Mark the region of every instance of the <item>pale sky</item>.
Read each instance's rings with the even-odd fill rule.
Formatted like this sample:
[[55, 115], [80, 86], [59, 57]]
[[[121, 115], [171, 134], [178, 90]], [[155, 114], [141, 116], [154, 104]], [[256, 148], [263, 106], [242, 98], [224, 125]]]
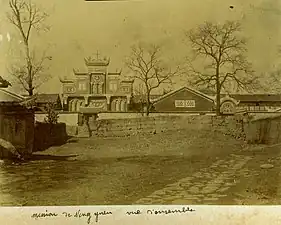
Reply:
[[[43, 49], [48, 45], [52, 45], [49, 54], [54, 58], [51, 62], [49, 71], [53, 78], [40, 87], [40, 92], [56, 93], [60, 91], [59, 76], [71, 76], [73, 68], [83, 69], [84, 65], [83, 58], [96, 53], [97, 49], [101, 54], [111, 57], [111, 70], [122, 68], [125, 73], [124, 59], [130, 52], [130, 46], [140, 40], [148, 42], [165, 44], [165, 56], [181, 61], [189, 52], [188, 44], [184, 43], [184, 32], [208, 20], [221, 21], [239, 19], [243, 22], [245, 36], [249, 38], [249, 59], [254, 65], [254, 69], [259, 73], [273, 70], [281, 64], [276, 51], [281, 43], [280, 31], [281, 19], [280, 0], [170, 0], [136, 0], [104, 2], [86, 2], [82, 0], [33, 0], [40, 5], [51, 15], [47, 22], [51, 27], [51, 31], [40, 36], [33, 35], [32, 39]], [[7, 55], [8, 49], [15, 49], [15, 29], [5, 21], [5, 13], [8, 0], [0, 0], [0, 36], [0, 69], [2, 76], [7, 78], [6, 67], [15, 56]], [[184, 85], [184, 80], [178, 80], [178, 86]], [[12, 40], [7, 42], [7, 32]], [[234, 8], [230, 9], [231, 4]]]

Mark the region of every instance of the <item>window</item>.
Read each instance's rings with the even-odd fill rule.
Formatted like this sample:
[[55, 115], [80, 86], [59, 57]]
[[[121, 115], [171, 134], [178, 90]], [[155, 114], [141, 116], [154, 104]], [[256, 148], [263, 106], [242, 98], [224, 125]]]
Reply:
[[111, 82], [109, 85], [110, 92], [111, 91], [117, 91], [117, 83], [115, 82]]
[[175, 107], [185, 107], [189, 108], [191, 107], [195, 107], [195, 100], [175, 100]]
[[79, 90], [86, 90], [86, 84], [84, 83], [79, 83]]

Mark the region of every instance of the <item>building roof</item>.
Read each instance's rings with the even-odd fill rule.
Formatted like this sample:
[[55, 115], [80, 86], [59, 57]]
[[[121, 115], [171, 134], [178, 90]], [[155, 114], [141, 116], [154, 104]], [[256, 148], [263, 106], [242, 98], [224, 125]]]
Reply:
[[8, 88], [6, 87], [11, 86], [11, 83], [4, 79], [0, 76], [0, 88]]
[[194, 94], [202, 97], [206, 99], [207, 100], [214, 102], [214, 99], [211, 97], [201, 92], [189, 87], [184, 86], [184, 87], [178, 89], [167, 93], [167, 94], [161, 96], [153, 101], [153, 103], [155, 103], [166, 98], [179, 92], [183, 90], [186, 90], [193, 93]]
[[230, 94], [229, 96], [241, 102], [281, 102], [281, 95], [279, 94]]
[[34, 97], [33, 97], [37, 103], [46, 103], [50, 102], [55, 103], [59, 100], [60, 100], [60, 98], [59, 94], [36, 94], [38, 95], [34, 95]]
[[10, 103], [14, 102], [15, 103], [19, 103], [25, 100], [25, 98], [24, 97], [13, 92], [9, 91], [4, 88], [0, 88], [0, 102], [5, 102], [5, 103], [9, 102]]
[[108, 66], [110, 62], [110, 58], [103, 57], [105, 58], [102, 59], [89, 57], [84, 59], [86, 66]]
[[[142, 100], [144, 96], [142, 95], [133, 95], [134, 102], [138, 103], [141, 102], [141, 98]], [[162, 96], [163, 95], [150, 95], [150, 100], [153, 101], [158, 98]]]

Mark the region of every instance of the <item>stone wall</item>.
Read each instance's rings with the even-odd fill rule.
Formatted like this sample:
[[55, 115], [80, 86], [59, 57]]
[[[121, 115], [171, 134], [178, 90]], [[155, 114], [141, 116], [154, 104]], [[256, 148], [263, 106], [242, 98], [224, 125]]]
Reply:
[[164, 132], [169, 130], [192, 129], [203, 129], [210, 128], [212, 121], [212, 117], [207, 115], [203, 115], [201, 116], [169, 116], [147, 117], [136, 118], [120, 119], [108, 119], [100, 120], [90, 119], [83, 125], [78, 127], [78, 134], [80, 137], [99, 136], [126, 136], [139, 134], [144, 133], [157, 133]]
[[[143, 113], [127, 112], [101, 112], [103, 113], [98, 113], [98, 119], [102, 119], [100, 120], [107, 119], [120, 119], [137, 118], [141, 118], [145, 117], [145, 113], [141, 114]], [[151, 112], [149, 116], [150, 117], [156, 117], [174, 116], [187, 116], [196, 115], [200, 115], [200, 113], [195, 113], [197, 112], [191, 113], [182, 112], [176, 113], [171, 113]], [[214, 115], [214, 113], [208, 112], [207, 111], [205, 115]]]
[[12, 144], [17, 150], [20, 154], [24, 155], [28, 155], [32, 153], [34, 137], [34, 114], [30, 111], [21, 106], [16, 105], [14, 106], [0, 106], [0, 138]]
[[268, 144], [273, 144], [280, 143], [281, 141], [281, 115], [273, 115], [265, 117], [251, 120], [246, 124], [245, 129], [246, 136], [247, 140], [249, 143]]
[[212, 119], [212, 130], [215, 131], [222, 133], [224, 135], [232, 136], [233, 138], [242, 140], [246, 140], [245, 127], [245, 123], [247, 123], [247, 120], [245, 116], [241, 115], [236, 115], [234, 116], [213, 116]]

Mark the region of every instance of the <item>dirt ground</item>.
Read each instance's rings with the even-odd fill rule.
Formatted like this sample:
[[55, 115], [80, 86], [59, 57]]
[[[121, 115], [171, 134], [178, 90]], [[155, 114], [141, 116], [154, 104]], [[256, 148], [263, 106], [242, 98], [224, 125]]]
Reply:
[[[244, 173], [240, 174], [234, 170], [226, 176], [228, 180], [234, 178], [237, 182], [227, 190], [222, 198], [215, 198], [211, 201], [203, 200], [199, 203], [188, 199], [181, 204], [278, 204], [278, 197], [280, 162], [279, 146], [257, 148], [252, 146], [246, 149], [244, 143], [226, 136], [208, 131], [195, 132], [191, 130], [147, 135], [104, 139], [100, 138], [70, 139], [68, 143], [61, 146], [52, 147], [45, 151], [35, 153], [32, 160], [19, 164], [2, 163], [0, 177], [0, 193], [2, 197], [0, 201], [1, 206], [13, 206], [24, 205], [28, 206], [45, 205], [65, 205], [138, 204], [139, 200], [144, 199], [143, 204], [153, 204], [153, 199], [147, 200], [150, 195], [158, 190], [164, 190], [168, 186], [188, 177], [193, 177], [194, 182], [180, 193], [185, 193], [195, 185], [204, 186], [203, 179], [201, 185], [200, 178], [194, 178], [198, 171], [203, 170], [213, 176], [209, 180], [216, 180], [215, 176], [219, 176], [221, 173], [229, 171], [228, 162], [233, 162], [234, 168], [236, 162], [231, 155], [236, 155], [240, 157], [238, 164], [245, 158], [250, 159], [238, 168]], [[167, 204], [174, 204], [179, 203], [174, 199], [173, 192], [163, 192]], [[271, 163], [275, 166], [270, 169], [261, 169], [260, 164]], [[223, 161], [224, 166], [213, 166], [219, 161]], [[208, 169], [214, 167], [214, 174]], [[247, 174], [246, 178], [243, 174]]]

